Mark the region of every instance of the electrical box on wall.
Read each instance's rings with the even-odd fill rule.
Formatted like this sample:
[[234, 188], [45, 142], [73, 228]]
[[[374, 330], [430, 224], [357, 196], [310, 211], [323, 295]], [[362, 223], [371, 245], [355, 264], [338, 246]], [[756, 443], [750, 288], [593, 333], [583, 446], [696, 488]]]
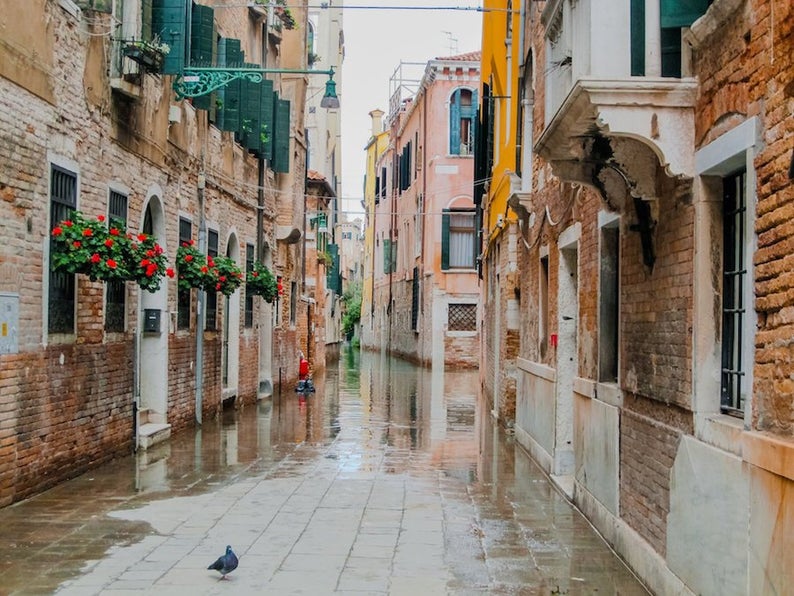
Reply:
[[0, 354], [9, 354], [18, 353], [19, 305], [19, 295], [10, 293], [0, 293]]

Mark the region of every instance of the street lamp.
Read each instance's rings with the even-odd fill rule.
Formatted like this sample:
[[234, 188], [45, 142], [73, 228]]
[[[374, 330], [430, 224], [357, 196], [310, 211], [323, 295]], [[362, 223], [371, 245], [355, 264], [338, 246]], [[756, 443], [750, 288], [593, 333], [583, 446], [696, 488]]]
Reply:
[[325, 93], [320, 103], [321, 107], [333, 109], [340, 107], [339, 99], [336, 93], [336, 84], [333, 79], [334, 73], [333, 67], [327, 70], [253, 68], [186, 67], [183, 72], [175, 77], [172, 87], [178, 99], [199, 97], [210, 93], [238, 79], [243, 79], [253, 83], [261, 83], [267, 74], [323, 74], [329, 77], [326, 83]]

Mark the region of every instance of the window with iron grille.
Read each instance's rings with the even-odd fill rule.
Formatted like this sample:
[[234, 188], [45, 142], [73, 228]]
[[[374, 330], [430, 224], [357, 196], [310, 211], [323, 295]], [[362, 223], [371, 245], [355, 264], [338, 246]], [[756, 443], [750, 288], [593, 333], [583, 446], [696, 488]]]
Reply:
[[298, 297], [297, 288], [297, 282], [291, 282], [290, 287], [290, 325], [294, 327], [296, 325], [297, 317], [297, 301]]
[[[217, 293], [213, 291], [206, 292], [205, 308], [206, 312], [205, 319], [205, 330], [216, 330], [217, 326]], [[213, 230], [208, 230], [207, 243], [207, 256], [214, 258], [218, 256], [218, 251], [219, 235], [217, 231]]]
[[412, 285], [412, 308], [411, 312], [412, 330], [418, 331], [419, 301], [420, 303], [419, 273], [418, 267], [414, 267]]
[[745, 219], [747, 210], [745, 192], [745, 171], [726, 178], [723, 182], [723, 281], [722, 304], [722, 363], [721, 386], [721, 407], [723, 412], [739, 416], [743, 415], [746, 389], [743, 384], [746, 373], [742, 348], [746, 306], [744, 302], [744, 293], [747, 282], [747, 257], [744, 250], [747, 231], [745, 224]]
[[[244, 310], [244, 324], [245, 328], [249, 328], [253, 327], [253, 313], [254, 295], [246, 291]], [[251, 271], [252, 271], [254, 263], [254, 254], [255, 248], [253, 244], [246, 244], [246, 274]]]
[[[105, 320], [105, 332], [125, 332], [126, 283], [119, 281], [110, 281], [106, 283]], [[125, 194], [110, 190], [108, 204], [108, 218], [112, 228], [116, 220], [121, 230], [126, 229], [128, 198]]]
[[448, 331], [477, 331], [477, 304], [454, 304], [452, 303], [448, 305]]
[[[75, 275], [50, 270], [49, 277], [48, 304], [48, 333], [73, 333], [75, 324]], [[50, 199], [50, 229], [54, 228], [61, 220], [68, 219], [77, 206], [77, 175], [51, 164]]]
[[[177, 329], [190, 329], [190, 324], [191, 294], [191, 289], [178, 288], [177, 299]], [[179, 245], [190, 242], [192, 238], [192, 225], [190, 221], [181, 217], [179, 220]]]

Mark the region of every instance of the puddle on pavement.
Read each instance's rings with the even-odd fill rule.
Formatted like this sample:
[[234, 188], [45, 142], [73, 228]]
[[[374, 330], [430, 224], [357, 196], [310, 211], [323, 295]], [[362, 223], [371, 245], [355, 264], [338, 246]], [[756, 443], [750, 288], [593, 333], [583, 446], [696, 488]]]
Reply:
[[[478, 371], [449, 371], [422, 369], [396, 359], [344, 349], [339, 364], [315, 378], [316, 393], [304, 397], [290, 390], [239, 410], [228, 410], [199, 429], [185, 431], [149, 451], [114, 461], [24, 502], [0, 509], [0, 595], [51, 594], [62, 584], [117, 550], [169, 532], [162, 513], [187, 497], [198, 501], [237, 482], [269, 476], [275, 478], [304, 474], [305, 463], [321, 458], [336, 460], [341, 474], [375, 471], [437, 480], [441, 470], [444, 495], [469, 515], [473, 502], [477, 521], [448, 531], [454, 549], [466, 554], [460, 561], [482, 558], [483, 548], [491, 567], [518, 557], [534, 579], [541, 573], [560, 578], [576, 593], [576, 566], [605, 565], [614, 569], [621, 583], [631, 577], [601, 544], [594, 560], [596, 539], [585, 520], [560, 499], [534, 464], [501, 433], [495, 430], [488, 413], [477, 407]], [[462, 564], [454, 573], [464, 587], [485, 582], [486, 570]], [[160, 523], [148, 524], [129, 512], [156, 506]], [[622, 593], [618, 584], [603, 593]]]

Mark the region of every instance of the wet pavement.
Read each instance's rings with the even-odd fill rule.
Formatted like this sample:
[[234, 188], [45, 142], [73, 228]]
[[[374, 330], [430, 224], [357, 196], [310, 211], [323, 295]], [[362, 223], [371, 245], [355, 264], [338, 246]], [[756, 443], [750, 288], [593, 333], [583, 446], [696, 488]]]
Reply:
[[[317, 391], [304, 399], [291, 391], [239, 410], [225, 411], [222, 419], [174, 436], [167, 445], [113, 462], [25, 502], [0, 510], [0, 595], [245, 594], [444, 595], [509, 594], [646, 595], [646, 591], [585, 520], [552, 485], [521, 448], [497, 428], [477, 402], [478, 373], [421, 369], [396, 359], [347, 350], [338, 365], [315, 379]], [[225, 581], [207, 568], [231, 544], [241, 561]]]

